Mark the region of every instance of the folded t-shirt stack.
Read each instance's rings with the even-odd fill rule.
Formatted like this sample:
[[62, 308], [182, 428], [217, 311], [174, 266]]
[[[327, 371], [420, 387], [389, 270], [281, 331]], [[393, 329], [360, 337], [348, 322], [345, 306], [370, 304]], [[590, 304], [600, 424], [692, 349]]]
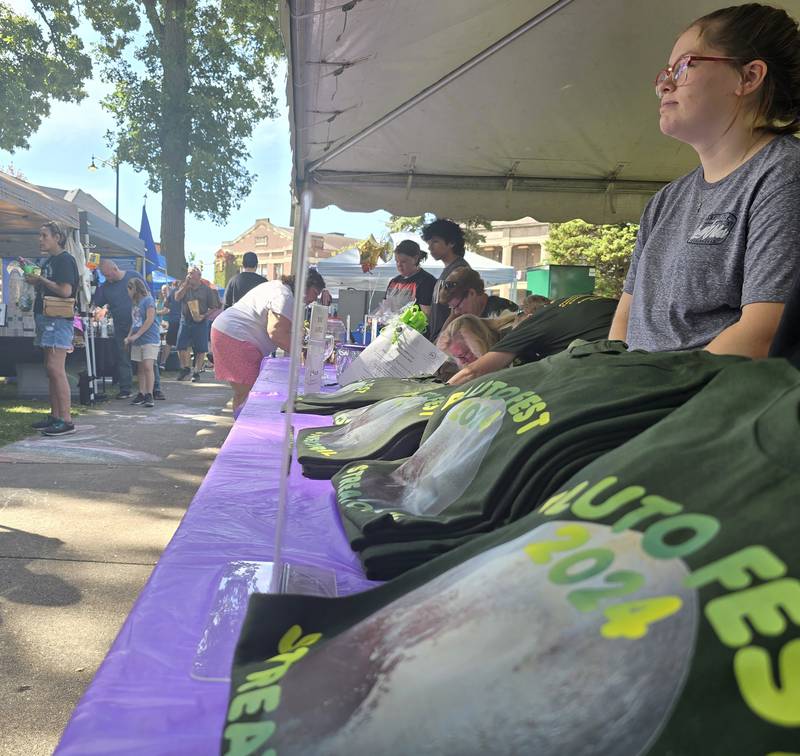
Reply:
[[275, 751], [283, 755], [492, 753], [497, 754], [647, 754], [651, 756], [725, 754], [756, 756], [796, 752], [800, 727], [800, 522], [796, 497], [800, 485], [800, 374], [782, 359], [731, 364], [693, 399], [651, 428], [580, 471], [537, 511], [373, 590], [337, 599], [284, 595], [252, 596], [233, 664], [230, 704], [221, 742], [223, 754]]
[[426, 423], [455, 387], [444, 386], [417, 395], [387, 399], [364, 408], [336, 413], [333, 426], [307, 428], [299, 431], [296, 444], [298, 460], [306, 477], [329, 480], [339, 469], [355, 460], [370, 459], [395, 460], [411, 456], [418, 448]]
[[313, 393], [296, 397], [295, 412], [325, 415], [331, 415], [342, 410], [363, 407], [385, 399], [416, 395], [444, 385], [441, 381], [432, 377], [423, 377], [419, 378], [377, 378], [352, 382], [335, 391], [327, 393]]
[[721, 370], [745, 358], [714, 355], [704, 351], [665, 353], [627, 352], [622, 342], [601, 341], [592, 343], [578, 342], [566, 351], [534, 363], [479, 378], [452, 392], [427, 423], [420, 448], [408, 459], [394, 462], [363, 460], [343, 468], [333, 479], [343, 523], [353, 550], [362, 552], [381, 543], [380, 558], [371, 550], [362, 563], [370, 579], [387, 579], [432, 557], [443, 549], [420, 549], [419, 541], [470, 537], [518, 519], [534, 509], [563, 480], [599, 456], [645, 430], [691, 398]]

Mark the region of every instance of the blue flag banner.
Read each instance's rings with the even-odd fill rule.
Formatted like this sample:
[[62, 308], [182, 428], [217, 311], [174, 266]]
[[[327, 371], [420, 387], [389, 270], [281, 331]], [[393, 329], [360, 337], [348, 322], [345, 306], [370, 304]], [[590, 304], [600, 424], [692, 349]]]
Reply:
[[146, 252], [145, 256], [148, 266], [151, 270], [160, 267], [160, 262], [153, 238], [145, 206], [143, 205], [139, 237], [144, 243]]

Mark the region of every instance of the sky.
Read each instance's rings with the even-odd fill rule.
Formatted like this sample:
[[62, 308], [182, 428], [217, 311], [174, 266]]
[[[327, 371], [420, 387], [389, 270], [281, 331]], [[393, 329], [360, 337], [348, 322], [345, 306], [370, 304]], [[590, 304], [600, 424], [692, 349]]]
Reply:
[[[106, 145], [105, 133], [114, 126], [113, 119], [101, 106], [100, 101], [111, 89], [96, 77], [86, 84], [87, 98], [78, 104], [53, 101], [50, 114], [29, 141], [29, 148], [11, 153], [0, 149], [0, 170], [6, 171], [10, 164], [31, 183], [66, 189], [80, 188], [91, 194], [113, 212], [115, 201], [115, 180], [113, 167], [101, 167], [99, 160], [110, 158], [111, 152]], [[277, 225], [290, 226], [291, 199], [290, 195], [291, 159], [288, 112], [285, 100], [286, 71], [283, 66], [275, 88], [280, 94], [282, 105], [279, 118], [258, 124], [249, 143], [250, 159], [246, 167], [257, 177], [252, 190], [239, 209], [232, 212], [224, 225], [218, 226], [208, 220], [199, 220], [186, 213], [186, 252], [194, 252], [207, 271], [211, 268], [214, 253], [222, 243], [233, 239], [252, 225], [256, 218], [268, 218]], [[130, 165], [122, 164], [120, 168], [120, 217], [134, 228], [139, 229], [142, 205], [145, 195], [148, 216], [155, 240], [159, 239], [160, 217], [160, 195], [147, 192], [145, 175], [134, 171]], [[385, 233], [386, 213], [351, 213], [330, 207], [311, 212], [311, 230], [319, 233], [338, 232], [358, 238], [365, 238], [371, 233], [379, 237]], [[16, 11], [31, 15], [26, 0], [2, 0]], [[93, 172], [88, 170], [93, 154], [99, 169]]]

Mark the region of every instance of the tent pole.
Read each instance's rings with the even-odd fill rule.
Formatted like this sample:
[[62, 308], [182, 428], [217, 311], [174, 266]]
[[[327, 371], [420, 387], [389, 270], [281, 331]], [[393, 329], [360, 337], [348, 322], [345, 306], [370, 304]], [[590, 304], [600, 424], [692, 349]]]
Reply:
[[271, 579], [271, 593], [280, 593], [283, 568], [281, 550], [286, 518], [289, 488], [289, 473], [291, 462], [293, 443], [293, 429], [292, 424], [295, 399], [299, 382], [298, 378], [304, 331], [305, 295], [305, 287], [307, 268], [308, 233], [313, 195], [309, 189], [304, 188], [294, 210], [294, 225], [292, 259], [292, 272], [294, 276], [294, 301], [287, 399], [285, 404], [284, 445], [279, 484], [279, 496], [275, 532], [274, 551], [274, 564]]
[[[348, 138], [337, 147], [308, 165], [305, 174], [309, 177], [314, 171], [338, 156], [446, 86], [519, 38], [570, 4], [574, 0], [559, 0], [482, 51], [412, 97], [361, 131]], [[296, 129], [298, 125], [295, 117]]]

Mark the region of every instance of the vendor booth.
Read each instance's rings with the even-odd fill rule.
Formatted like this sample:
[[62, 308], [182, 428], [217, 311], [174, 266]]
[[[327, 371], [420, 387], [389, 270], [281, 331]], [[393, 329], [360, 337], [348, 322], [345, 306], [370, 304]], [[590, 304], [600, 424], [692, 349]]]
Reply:
[[[519, 386], [507, 372], [457, 395], [432, 385], [415, 411], [434, 417], [424, 429], [433, 450], [426, 459], [355, 461], [334, 482], [304, 478], [295, 451], [302, 436], [319, 459], [336, 450], [321, 440], [334, 422], [350, 423], [359, 415], [295, 414], [303, 330], [294, 327], [291, 359], [264, 361], [258, 381], [216, 461], [64, 732], [57, 754], [370, 753], [643, 754], [658, 742], [658, 753], [737, 753], [744, 732], [750, 753], [788, 753], [800, 723], [769, 662], [790, 623], [777, 611], [751, 626], [742, 619], [748, 609], [725, 601], [756, 582], [776, 586], [794, 550], [768, 551], [776, 540], [758, 524], [765, 551], [746, 533], [757, 517], [737, 518], [734, 502], [763, 486], [789, 502], [786, 428], [778, 417], [763, 446], [749, 438], [747, 457], [769, 446], [773, 476], [755, 479], [730, 467], [730, 451], [715, 449], [685, 500], [680, 486], [709, 440], [734, 432], [727, 417], [747, 411], [764, 377], [791, 392], [789, 373], [735, 358], [717, 364], [709, 353], [687, 354], [680, 371], [645, 361], [631, 387], [615, 382], [615, 360], [629, 360], [623, 348], [582, 345], [558, 358], [583, 374], [569, 401], [547, 403], [537, 392], [544, 373]], [[512, 0], [380, 1], [281, 0], [281, 24], [286, 41], [295, 205], [293, 267], [297, 291], [304, 291], [310, 213], [332, 204], [346, 210], [508, 219], [530, 216], [549, 221], [635, 222], [655, 190], [695, 166], [695, 154], [659, 134], [651, 82], [686, 22], [720, 5], [709, 1], [667, 3]], [[508, 473], [483, 502], [502, 504], [503, 529], [490, 512], [465, 509], [448, 522], [436, 503], [462, 503], [487, 448]], [[608, 405], [630, 409], [630, 424], [601, 413], [588, 418], [588, 440], [571, 409], [593, 394], [594, 364], [607, 366]], [[331, 287], [390, 280], [391, 261], [364, 275], [353, 252], [346, 252], [318, 266]], [[649, 427], [728, 366], [713, 420], [688, 406], [660, 436]], [[633, 429], [644, 441], [573, 479], [596, 454], [593, 438], [627, 443]], [[377, 387], [365, 381], [333, 390], [331, 403], [356, 412], [364, 407], [346, 397], [367, 395]], [[676, 466], [645, 486], [635, 475], [663, 451]], [[377, 587], [367, 577], [375, 563], [401, 576]], [[781, 656], [785, 678], [796, 668], [798, 639]], [[463, 454], [476, 463], [456, 475], [444, 463]], [[719, 512], [707, 513], [714, 484], [724, 485]], [[531, 501], [543, 506], [542, 519], [529, 527]], [[744, 678], [754, 696], [743, 704], [736, 685]], [[293, 323], [303, 323], [303, 297], [296, 298]], [[305, 398], [305, 409], [325, 406], [322, 395]], [[638, 405], [634, 385], [655, 390]], [[555, 372], [547, 389], [562, 387]]]
[[[91, 298], [91, 272], [87, 264], [86, 251], [115, 259], [120, 267], [141, 271], [144, 257], [144, 246], [140, 240], [126, 230], [118, 228], [102, 214], [108, 212], [89, 195], [64, 199], [64, 192], [44, 187], [39, 187], [7, 174], [0, 173], [0, 258], [2, 262], [2, 295], [0, 302], [5, 305], [5, 324], [0, 326], [0, 375], [15, 375], [17, 364], [37, 361], [32, 343], [35, 329], [32, 312], [18, 305], [23, 282], [17, 259], [21, 257], [35, 261], [41, 256], [38, 245], [39, 226], [51, 220], [61, 222], [70, 232], [66, 250], [75, 258], [81, 278], [81, 306], [85, 309]], [[72, 355], [69, 360], [77, 364], [83, 361], [82, 355]], [[107, 352], [100, 344], [100, 354]]]

